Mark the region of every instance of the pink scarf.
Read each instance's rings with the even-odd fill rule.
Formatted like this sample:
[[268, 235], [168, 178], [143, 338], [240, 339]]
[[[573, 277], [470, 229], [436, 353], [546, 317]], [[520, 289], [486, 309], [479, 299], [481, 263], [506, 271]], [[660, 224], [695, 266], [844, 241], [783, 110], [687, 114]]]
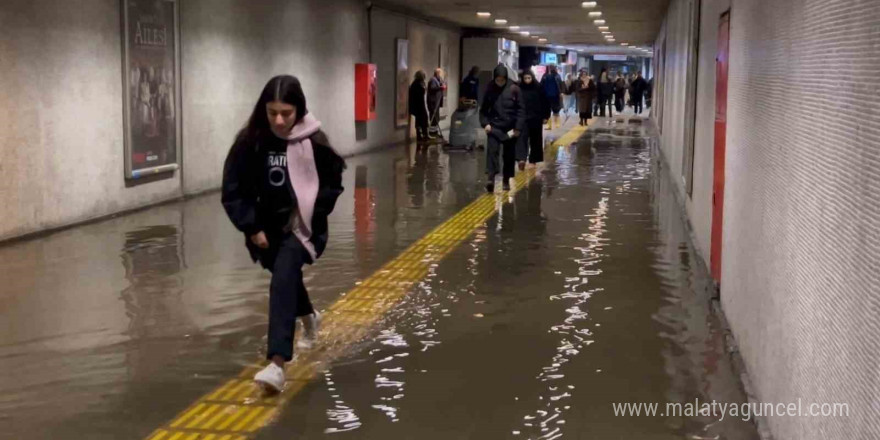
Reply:
[[309, 137], [317, 132], [321, 128], [321, 123], [311, 115], [307, 114], [292, 129], [288, 137], [287, 156], [287, 164], [292, 186], [297, 199], [298, 207], [298, 213], [293, 222], [293, 232], [315, 261], [316, 253], [314, 246], [310, 240], [312, 232], [311, 225], [314, 207], [319, 187], [319, 179], [314, 158], [314, 151]]

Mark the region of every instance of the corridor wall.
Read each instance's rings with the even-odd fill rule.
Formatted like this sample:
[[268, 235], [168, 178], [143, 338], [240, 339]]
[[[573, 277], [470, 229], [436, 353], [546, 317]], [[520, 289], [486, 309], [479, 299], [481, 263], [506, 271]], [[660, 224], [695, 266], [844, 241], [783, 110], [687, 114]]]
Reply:
[[[876, 48], [880, 46], [880, 3], [867, 1], [828, 2], [813, 0], [703, 0], [699, 53], [693, 197], [683, 196], [699, 247], [708, 264], [712, 198], [716, 34], [721, 13], [731, 8], [729, 91], [727, 119], [721, 300], [759, 402], [802, 403], [805, 411], [814, 403], [847, 403], [850, 416], [824, 417], [770, 417], [766, 419], [774, 438], [782, 440], [807, 440], [880, 437], [880, 407], [876, 405], [880, 382], [876, 367], [880, 363], [877, 276], [880, 271], [880, 220], [875, 212], [880, 198], [880, 113], [875, 76], [880, 67]], [[662, 143], [673, 176], [681, 176], [678, 166], [683, 143], [679, 134], [685, 123], [680, 117], [677, 72], [667, 75]], [[683, 22], [675, 13], [683, 0], [673, 0], [663, 36], [668, 39], [667, 68], [678, 72], [684, 47], [675, 43]]]
[[[6, 208], [0, 219], [0, 240], [64, 226], [219, 188], [224, 159], [237, 131], [244, 125], [265, 82], [276, 74], [295, 74], [304, 86], [310, 112], [320, 120], [334, 147], [346, 156], [405, 139], [406, 130], [393, 128], [394, 94], [394, 39], [401, 28], [410, 39], [410, 67], [433, 71], [441, 43], [449, 48], [449, 101], [456, 102], [458, 91], [458, 31], [399, 14], [394, 15], [404, 23], [390, 32], [374, 26], [378, 39], [370, 35], [368, 4], [361, 0], [270, 0], [255, 2], [244, 0], [180, 0], [182, 120], [181, 170], [151, 183], [124, 180], [121, 25], [119, 0], [97, 0], [83, 3], [46, 0], [9, 0], [0, 3], [0, 26], [4, 30], [0, 45], [0, 171], [0, 204]], [[365, 124], [354, 122], [354, 63], [372, 61], [380, 67], [378, 106], [379, 119]]]

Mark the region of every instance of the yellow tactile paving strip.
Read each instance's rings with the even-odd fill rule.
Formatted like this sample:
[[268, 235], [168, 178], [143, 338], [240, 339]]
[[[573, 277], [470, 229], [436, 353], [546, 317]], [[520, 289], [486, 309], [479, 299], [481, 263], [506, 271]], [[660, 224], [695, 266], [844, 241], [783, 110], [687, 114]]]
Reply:
[[[437, 263], [471, 235], [473, 231], [491, 217], [508, 197], [529, 183], [536, 173], [532, 169], [518, 174], [510, 193], [488, 194], [480, 197], [408, 248], [401, 254], [344, 294], [324, 313], [318, 349], [307, 352], [287, 367], [288, 384], [282, 394], [269, 398], [263, 397], [250, 378], [264, 365], [250, 365], [236, 377], [203, 396], [166, 425], [150, 434], [146, 440], [244, 440], [253, 438], [257, 431], [272, 421], [287, 402], [314, 378], [323, 366], [342, 355], [347, 347], [370, 334], [372, 326], [408, 292], [412, 286], [426, 276], [431, 266]], [[557, 147], [575, 142], [587, 128], [578, 126], [568, 132], [553, 143], [546, 152], [548, 159], [554, 157]]]

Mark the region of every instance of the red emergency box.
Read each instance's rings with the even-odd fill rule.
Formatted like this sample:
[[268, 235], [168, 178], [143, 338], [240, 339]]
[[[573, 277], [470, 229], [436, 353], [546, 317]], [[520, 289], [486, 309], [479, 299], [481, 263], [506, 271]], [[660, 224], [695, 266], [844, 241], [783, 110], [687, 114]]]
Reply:
[[377, 70], [375, 64], [360, 63], [355, 65], [355, 121], [367, 121], [375, 119], [376, 115]]

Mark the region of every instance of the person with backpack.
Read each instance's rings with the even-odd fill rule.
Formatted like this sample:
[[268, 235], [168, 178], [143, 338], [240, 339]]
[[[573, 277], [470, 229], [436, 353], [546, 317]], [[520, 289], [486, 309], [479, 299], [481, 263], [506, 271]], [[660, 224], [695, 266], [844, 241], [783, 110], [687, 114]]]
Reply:
[[560, 126], [560, 119], [559, 115], [562, 108], [562, 95], [565, 90], [565, 86], [563, 81], [557, 70], [556, 65], [552, 64], [548, 66], [548, 71], [541, 80], [541, 87], [549, 104], [553, 115], [553, 119], [548, 121], [547, 129], [552, 131], [554, 121], [557, 128]]

